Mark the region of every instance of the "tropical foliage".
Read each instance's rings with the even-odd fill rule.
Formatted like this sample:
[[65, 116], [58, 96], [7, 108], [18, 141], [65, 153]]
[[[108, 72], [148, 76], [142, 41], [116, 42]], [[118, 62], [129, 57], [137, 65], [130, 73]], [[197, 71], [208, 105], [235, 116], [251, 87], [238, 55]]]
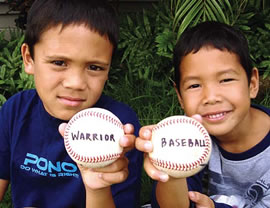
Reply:
[[22, 42], [23, 44], [24, 37], [20, 29], [16, 30], [9, 30], [9, 39], [5, 39], [6, 35], [4, 31], [0, 33], [0, 46], [1, 44], [0, 53], [0, 106], [5, 102], [7, 98], [8, 98], [20, 90], [32, 88], [34, 87], [34, 83], [33, 78], [25, 73], [23, 67], [20, 49]]
[[[160, 0], [149, 9], [144, 9], [138, 12], [120, 12], [120, 34], [119, 49], [113, 59], [112, 68], [110, 72], [110, 78], [104, 89], [105, 93], [111, 96], [130, 105], [137, 113], [142, 125], [156, 123], [163, 118], [171, 115], [184, 113], [180, 107], [172, 86], [173, 73], [171, 61], [174, 45], [184, 30], [203, 21], [210, 20], [223, 22], [239, 28], [245, 33], [250, 45], [250, 51], [253, 59], [254, 65], [258, 67], [264, 81], [268, 80], [270, 74], [270, 0]], [[25, 74], [23, 70], [22, 61], [20, 57], [20, 46], [23, 40], [23, 36], [19, 29], [15, 31], [5, 31], [11, 34], [8, 40], [4, 32], [0, 33], [0, 106], [12, 95], [18, 91], [34, 87], [33, 78]], [[141, 200], [142, 205], [150, 199], [152, 182], [143, 171]], [[33, 0], [24, 1], [18, 0], [5, 0], [11, 5], [11, 9], [18, 9], [22, 12], [20, 17], [24, 17]], [[256, 101], [270, 107], [270, 84], [262, 88], [262, 96]], [[21, 18], [17, 23], [22, 29], [25, 24], [25, 18]]]

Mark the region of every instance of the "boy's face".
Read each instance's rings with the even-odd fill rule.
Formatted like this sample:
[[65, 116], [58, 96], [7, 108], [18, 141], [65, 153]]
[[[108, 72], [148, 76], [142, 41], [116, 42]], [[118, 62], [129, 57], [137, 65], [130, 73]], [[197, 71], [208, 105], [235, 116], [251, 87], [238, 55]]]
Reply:
[[42, 34], [39, 42], [34, 47], [34, 58], [32, 59], [30, 55], [28, 46], [24, 44], [22, 47], [22, 52], [26, 73], [34, 75], [36, 88], [45, 108], [50, 115], [63, 120], [68, 120], [76, 113], [83, 109], [93, 106], [99, 98], [102, 92], [105, 83], [107, 79], [111, 62], [113, 47], [109, 40], [105, 37], [101, 36], [97, 33], [92, 31], [83, 25], [70, 25], [64, 28], [64, 30], [60, 25], [49, 29]]
[[200, 114], [202, 117], [202, 123], [206, 128], [210, 134], [217, 137], [228, 136], [235, 132], [235, 129], [243, 128], [248, 118], [250, 106], [250, 98], [255, 98], [258, 90], [258, 71], [254, 67], [252, 74], [251, 82], [249, 86], [245, 71], [239, 61], [238, 56], [225, 50], [223, 51], [209, 47], [201, 48], [197, 53], [190, 53], [184, 57], [181, 63], [180, 89], [178, 95], [179, 100], [187, 116], [191, 116], [195, 114]]

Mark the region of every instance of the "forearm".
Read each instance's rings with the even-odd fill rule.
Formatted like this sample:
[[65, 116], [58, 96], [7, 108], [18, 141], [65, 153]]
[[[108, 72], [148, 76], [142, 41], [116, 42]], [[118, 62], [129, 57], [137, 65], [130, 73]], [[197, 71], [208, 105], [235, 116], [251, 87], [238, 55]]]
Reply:
[[86, 190], [86, 208], [105, 208], [103, 207], [110, 208], [115, 208], [115, 206], [111, 191], [111, 187], [107, 187], [102, 189], [96, 190], [89, 190], [91, 189]]
[[0, 179], [0, 202], [1, 202], [3, 198], [8, 187], [9, 181], [7, 180]]
[[175, 179], [169, 178], [171, 179], [167, 182], [163, 183], [164, 182], [158, 182], [156, 189], [156, 196], [160, 207], [163, 208], [169, 207], [172, 208], [188, 208], [189, 206], [188, 190], [187, 185], [186, 179]]

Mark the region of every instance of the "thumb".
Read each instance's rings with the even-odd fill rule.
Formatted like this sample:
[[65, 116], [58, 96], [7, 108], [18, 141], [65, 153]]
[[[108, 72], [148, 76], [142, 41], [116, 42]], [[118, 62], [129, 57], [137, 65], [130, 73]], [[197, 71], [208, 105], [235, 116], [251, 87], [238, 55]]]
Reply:
[[201, 123], [202, 123], [202, 116], [198, 114], [195, 114], [192, 116], [191, 117]]
[[58, 128], [59, 133], [63, 136], [61, 137], [64, 137], [64, 134], [65, 128], [67, 124], [68, 123], [61, 123]]
[[194, 192], [190, 191], [189, 194], [189, 199], [195, 203], [196, 204], [196, 208], [214, 208], [215, 206], [212, 200], [207, 196], [198, 192]]

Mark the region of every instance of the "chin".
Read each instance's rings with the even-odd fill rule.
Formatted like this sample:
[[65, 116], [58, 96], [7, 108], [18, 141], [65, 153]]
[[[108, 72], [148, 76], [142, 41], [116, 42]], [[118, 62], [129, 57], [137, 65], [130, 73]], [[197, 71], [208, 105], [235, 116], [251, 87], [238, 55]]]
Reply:
[[218, 137], [216, 138], [222, 137], [228, 134], [228, 132], [224, 127], [220, 126], [221, 127], [217, 127], [207, 128], [208, 133], [213, 136]]
[[69, 112], [64, 112], [61, 114], [56, 114], [54, 117], [61, 120], [68, 121], [72, 118], [72, 116], [76, 114], [78, 112], [76, 111], [77, 112], [73, 111], [74, 112], [67, 111]]

